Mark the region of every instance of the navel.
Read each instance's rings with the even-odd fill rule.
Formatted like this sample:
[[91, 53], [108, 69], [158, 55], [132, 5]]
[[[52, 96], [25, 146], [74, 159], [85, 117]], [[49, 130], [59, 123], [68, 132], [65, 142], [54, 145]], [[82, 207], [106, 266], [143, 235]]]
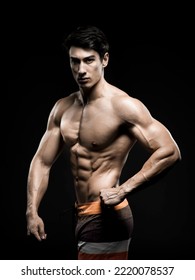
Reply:
[[94, 141], [91, 143], [93, 147], [97, 147], [98, 144]]

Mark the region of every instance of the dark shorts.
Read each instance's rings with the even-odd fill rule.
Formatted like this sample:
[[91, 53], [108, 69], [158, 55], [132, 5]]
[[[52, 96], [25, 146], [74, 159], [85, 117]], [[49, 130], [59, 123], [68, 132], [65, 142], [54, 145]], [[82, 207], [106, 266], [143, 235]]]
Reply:
[[76, 237], [78, 244], [78, 259], [83, 260], [88, 260], [92, 259], [96, 260], [107, 259], [128, 259], [128, 251], [132, 233], [133, 229], [133, 218], [131, 210], [127, 200], [126, 199], [119, 204], [115, 206], [107, 207], [109, 206], [103, 206], [100, 201], [92, 202], [84, 204], [80, 204], [76, 206], [77, 212]]

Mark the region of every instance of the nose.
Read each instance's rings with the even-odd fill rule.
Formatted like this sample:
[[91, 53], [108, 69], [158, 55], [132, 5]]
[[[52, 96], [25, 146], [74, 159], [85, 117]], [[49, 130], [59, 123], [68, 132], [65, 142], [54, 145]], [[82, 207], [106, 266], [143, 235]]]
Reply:
[[78, 72], [80, 75], [86, 73], [85, 66], [83, 62], [80, 62], [78, 69]]

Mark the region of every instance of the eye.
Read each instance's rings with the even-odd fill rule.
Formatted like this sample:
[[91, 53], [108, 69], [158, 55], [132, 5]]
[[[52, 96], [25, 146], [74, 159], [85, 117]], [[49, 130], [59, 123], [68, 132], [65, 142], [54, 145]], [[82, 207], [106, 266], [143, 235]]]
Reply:
[[91, 57], [87, 57], [89, 58], [86, 58], [85, 62], [88, 64], [93, 63], [91, 62], [95, 61], [95, 59]]
[[70, 63], [76, 65], [74, 64], [79, 64], [80, 60], [79, 62], [79, 59], [74, 58], [70, 58]]

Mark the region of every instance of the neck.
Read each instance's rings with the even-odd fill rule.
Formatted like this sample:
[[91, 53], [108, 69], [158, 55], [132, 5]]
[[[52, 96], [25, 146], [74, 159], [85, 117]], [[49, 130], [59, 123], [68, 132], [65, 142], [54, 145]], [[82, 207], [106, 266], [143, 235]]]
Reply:
[[86, 89], [80, 88], [80, 92], [82, 97], [83, 103], [85, 105], [89, 103], [90, 102], [95, 101], [95, 100], [100, 98], [102, 97], [104, 92], [105, 92], [105, 88], [107, 83], [104, 81], [103, 83], [99, 83], [90, 88], [91, 89]]

